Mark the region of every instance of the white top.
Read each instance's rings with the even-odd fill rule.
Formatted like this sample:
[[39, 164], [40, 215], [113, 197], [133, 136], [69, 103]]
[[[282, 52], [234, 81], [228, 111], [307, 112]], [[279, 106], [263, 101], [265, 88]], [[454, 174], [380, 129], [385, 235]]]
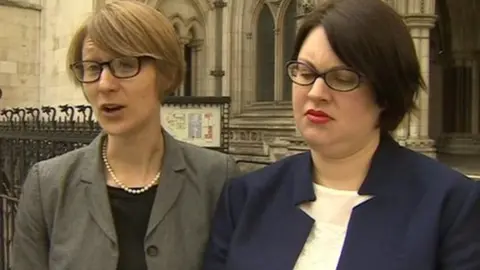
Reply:
[[335, 270], [338, 264], [352, 210], [356, 206], [368, 200], [371, 196], [361, 196], [355, 191], [347, 191], [337, 190], [314, 184], [314, 188], [317, 200], [301, 205], [302, 210], [315, 220], [315, 222], [307, 241], [296, 263], [294, 270]]

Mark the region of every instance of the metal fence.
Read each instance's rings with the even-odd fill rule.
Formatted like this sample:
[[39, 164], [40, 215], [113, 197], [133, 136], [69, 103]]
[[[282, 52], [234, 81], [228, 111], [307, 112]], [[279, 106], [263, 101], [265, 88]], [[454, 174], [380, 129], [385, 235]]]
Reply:
[[91, 142], [100, 131], [100, 127], [93, 119], [92, 109], [85, 105], [72, 106], [64, 105], [57, 108], [49, 106], [44, 106], [40, 108], [21, 108], [3, 109], [0, 113], [0, 170], [1, 174], [0, 185], [0, 209], [2, 216], [0, 223], [0, 250], [4, 265], [0, 265], [0, 269], [8, 269], [12, 241], [14, 230], [14, 218], [16, 213], [18, 200], [23, 180], [31, 166], [35, 163], [64, 153], [86, 145]]
[[[0, 244], [0, 270], [9, 270], [9, 259], [11, 255], [11, 245], [14, 232], [14, 219], [17, 209], [18, 200], [22, 184], [31, 166], [39, 161], [47, 159], [87, 145], [98, 135], [101, 129], [96, 121], [94, 121], [91, 107], [86, 105], [63, 105], [58, 107], [44, 106], [40, 108], [16, 108], [4, 109], [0, 111]], [[168, 97], [164, 103], [164, 107], [181, 109], [185, 108], [218, 107], [221, 132], [218, 145], [207, 148], [227, 152], [230, 144], [228, 130], [230, 97]]]

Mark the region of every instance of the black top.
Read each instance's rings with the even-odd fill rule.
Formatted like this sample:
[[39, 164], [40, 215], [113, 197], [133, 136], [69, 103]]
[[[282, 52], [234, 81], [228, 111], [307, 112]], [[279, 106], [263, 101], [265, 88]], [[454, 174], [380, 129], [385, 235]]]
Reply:
[[140, 194], [131, 194], [119, 188], [112, 187], [108, 187], [108, 191], [114, 223], [116, 231], [119, 247], [119, 258], [117, 270], [147, 270], [145, 255], [144, 239], [146, 234], [151, 211], [157, 188], [156, 185], [145, 192]]

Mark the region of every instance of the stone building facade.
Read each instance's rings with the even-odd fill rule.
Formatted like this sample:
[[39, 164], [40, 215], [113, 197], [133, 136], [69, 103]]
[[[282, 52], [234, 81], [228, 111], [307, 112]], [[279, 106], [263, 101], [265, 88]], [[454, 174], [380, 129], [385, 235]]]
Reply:
[[[187, 80], [178, 95], [211, 96], [232, 96], [232, 118], [231, 125], [232, 151], [239, 158], [252, 160], [271, 161], [305, 148], [295, 129], [291, 113], [291, 86], [285, 76], [283, 67], [292, 52], [295, 32], [298, 22], [319, 0], [141, 0], [160, 10], [171, 19], [184, 45], [185, 58], [188, 68]], [[445, 155], [480, 156], [479, 121], [480, 94], [479, 89], [480, 34], [474, 25], [479, 25], [477, 14], [480, 8], [477, 0], [384, 0], [402, 14], [410, 29], [421, 64], [422, 73], [428, 85], [428, 91], [423, 91], [418, 98], [418, 111], [406, 117], [402, 125], [396, 132], [396, 137], [401, 143], [432, 156]], [[67, 78], [65, 63], [66, 48], [73, 32], [86, 15], [104, 5], [108, 0], [0, 0], [0, 87], [3, 92], [1, 107], [77, 104], [85, 104], [81, 90], [74, 88]]]

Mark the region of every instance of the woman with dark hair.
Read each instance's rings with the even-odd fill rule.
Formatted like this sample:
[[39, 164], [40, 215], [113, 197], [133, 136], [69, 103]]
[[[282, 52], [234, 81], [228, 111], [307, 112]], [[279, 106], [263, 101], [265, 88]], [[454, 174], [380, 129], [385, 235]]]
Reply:
[[311, 269], [334, 270], [388, 270], [480, 269], [480, 206], [479, 191], [474, 181], [436, 161], [399, 145], [390, 135], [406, 115], [414, 109], [416, 94], [424, 86], [416, 53], [409, 31], [399, 15], [381, 0], [328, 0], [304, 19], [298, 33], [293, 59], [285, 66], [293, 83], [292, 101], [294, 118], [298, 129], [310, 148], [307, 152], [291, 156], [255, 172], [233, 179], [222, 193], [216, 213], [204, 264], [204, 270], [302, 270]]

